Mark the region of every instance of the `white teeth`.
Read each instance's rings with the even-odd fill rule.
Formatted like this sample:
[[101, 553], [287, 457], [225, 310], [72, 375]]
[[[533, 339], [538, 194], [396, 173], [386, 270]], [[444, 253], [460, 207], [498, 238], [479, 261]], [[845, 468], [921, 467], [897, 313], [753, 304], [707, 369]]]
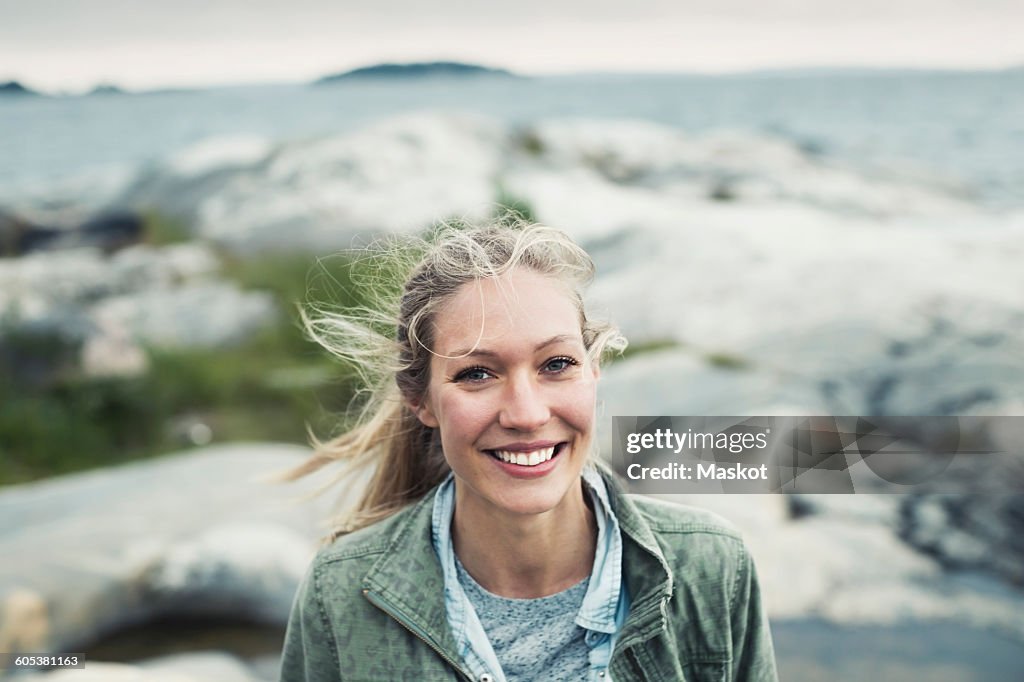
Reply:
[[555, 451], [555, 447], [548, 447], [539, 449], [528, 453], [522, 452], [514, 452], [499, 450], [493, 452], [503, 461], [523, 466], [535, 466], [551, 459]]

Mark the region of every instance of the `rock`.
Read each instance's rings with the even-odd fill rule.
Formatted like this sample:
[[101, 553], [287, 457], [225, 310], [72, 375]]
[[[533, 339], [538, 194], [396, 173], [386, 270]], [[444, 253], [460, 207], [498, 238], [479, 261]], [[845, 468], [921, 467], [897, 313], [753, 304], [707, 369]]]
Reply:
[[[617, 194], [628, 193], [639, 199], [656, 198], [662, 203], [686, 198], [704, 203], [765, 202], [794, 203], [841, 215], [877, 218], [913, 214], [948, 217], [972, 213], [972, 206], [963, 198], [967, 191], [944, 180], [909, 175], [898, 169], [873, 169], [870, 175], [822, 158], [783, 138], [739, 131], [723, 131], [694, 136], [673, 127], [643, 121], [555, 119], [537, 122], [515, 134], [525, 154], [504, 179], [514, 194], [529, 197], [547, 219], [562, 226], [570, 224], [560, 217], [567, 213], [598, 208], [585, 202], [563, 202], [559, 209], [556, 191], [543, 192], [536, 182], [537, 170], [555, 179], [563, 188], [562, 197], [579, 195], [564, 192], [582, 170], [596, 174]], [[645, 211], [632, 212], [631, 218], [638, 219]], [[543, 201], [536, 196], [538, 188], [544, 193]]]
[[176, 674], [198, 681], [221, 682], [249, 682], [254, 679], [248, 668], [235, 657], [225, 654], [213, 652], [203, 652], [167, 656], [147, 660], [139, 665], [142, 671], [153, 674], [164, 675]]
[[185, 348], [207, 348], [228, 346], [240, 342], [276, 317], [277, 311], [271, 295], [267, 293], [242, 291], [232, 284], [207, 282], [185, 285], [165, 290], [147, 290], [137, 293], [110, 297], [92, 307], [91, 314], [100, 325], [127, 329], [133, 340], [162, 347]]
[[98, 318], [97, 323], [97, 333], [91, 336], [83, 343], [79, 363], [82, 373], [87, 377], [92, 378], [137, 376], [146, 372], [149, 366], [149, 359], [144, 350], [137, 344], [126, 326], [111, 318]]
[[61, 233], [56, 229], [39, 226], [8, 212], [0, 211], [0, 257], [15, 257], [46, 245], [59, 237]]
[[84, 669], [67, 669], [27, 676], [21, 679], [43, 682], [257, 682], [260, 678], [253, 676], [245, 665], [235, 657], [217, 652], [201, 652], [162, 657], [131, 664], [88, 661]]
[[895, 531], [899, 529], [900, 507], [901, 498], [897, 495], [881, 494], [788, 494], [786, 498], [791, 517], [798, 520], [808, 516], [822, 516], [837, 520], [876, 524]]
[[[1024, 290], [1024, 271], [1017, 267], [1018, 241], [1012, 221], [996, 221], [986, 229], [985, 248], [975, 250], [967, 267], [960, 246], [975, 238], [951, 227], [941, 235], [890, 225], [885, 230], [859, 222], [851, 223], [814, 211], [763, 207], [755, 213], [742, 205], [728, 208], [696, 209], [671, 222], [665, 212], [645, 224], [608, 230], [587, 240], [601, 273], [587, 299], [635, 341], [672, 340], [696, 357], [730, 356], [744, 361], [750, 378], [772, 377], [815, 413], [879, 415], [1006, 414], [1021, 402], [1024, 370], [1016, 359], [1024, 352], [1024, 319], [1012, 292]], [[591, 202], [589, 193], [580, 198], [588, 218], [608, 205]], [[732, 395], [730, 413], [747, 408], [746, 396]], [[670, 382], [684, 386], [683, 376], [657, 380], [668, 391]], [[866, 271], [871, 271], [871, 286], [854, 285]], [[616, 200], [605, 214], [612, 221], [619, 205]], [[870, 244], [887, 243], [883, 257]], [[814, 282], [814, 295], [807, 295], [807, 282]], [[666, 392], [657, 399], [680, 400]], [[917, 258], [908, 261], [902, 254], [914, 252]], [[741, 227], [760, 223], [763, 230]], [[829, 260], [832, 250], [843, 257]]]
[[198, 142], [175, 153], [167, 160], [166, 168], [179, 178], [186, 179], [192, 178], [203, 179], [222, 171], [242, 170], [265, 163], [274, 151], [274, 146], [265, 138], [249, 135], [234, 135], [227, 137], [220, 137]]
[[50, 638], [50, 623], [48, 618], [46, 601], [42, 595], [32, 590], [18, 587], [8, 587], [0, 595], [0, 652], [40, 652], [45, 650]]
[[[565, 229], [591, 251], [600, 272], [588, 299], [594, 314], [615, 320], [635, 344], [662, 347], [605, 367], [600, 388], [604, 416], [636, 414], [1020, 414], [1024, 408], [1024, 322], [1020, 310], [1023, 213], [990, 213], [972, 204], [953, 186], [896, 172], [863, 173], [774, 137], [734, 133], [694, 136], [650, 123], [550, 120], [519, 130], [476, 116], [414, 115], [391, 119], [348, 134], [281, 143], [258, 139], [213, 139], [183, 151], [145, 172], [123, 198], [128, 206], [153, 206], [195, 218], [197, 233], [237, 250], [310, 247], [326, 251], [350, 245], [353, 237], [416, 230], [441, 217], [488, 214], [498, 186], [528, 204], [540, 219]], [[724, 495], [710, 502], [748, 529], [777, 617], [820, 615], [841, 623], [960, 619], [1017, 634], [1024, 632], [1020, 594], [990, 577], [951, 573], [947, 567], [994, 570], [1015, 581], [1020, 510], [974, 498], [962, 503], [924, 495], [902, 510], [884, 501], [797, 498], [799, 521], [782, 498], [759, 500]], [[21, 309], [73, 320], [61, 301], [96, 313], [111, 296], [123, 297], [109, 317], [148, 338], [175, 339], [175, 333], [146, 317], [157, 307], [173, 309], [176, 324], [196, 330], [210, 320], [186, 318], [188, 309], [205, 307], [196, 286], [175, 301], [158, 293], [136, 293], [148, 267], [127, 267], [113, 282], [103, 268], [149, 257], [133, 246], [110, 259], [48, 260], [37, 278], [25, 275], [34, 263], [0, 264], [0, 304], [17, 296]], [[288, 544], [268, 527], [198, 528], [172, 546], [153, 548], [142, 570], [155, 594], [175, 594], [178, 576], [197, 589], [182, 604], [217, 586], [220, 558], [237, 567], [235, 550], [216, 553], [225, 535], [264, 532]], [[290, 570], [262, 554], [252, 561], [279, 576]], [[251, 591], [263, 583], [238, 568], [228, 573]], [[218, 305], [246, 307], [234, 293], [209, 294]], [[248, 603], [255, 615], [273, 599]], [[70, 619], [58, 612], [54, 627]]]
[[40, 250], [96, 248], [106, 253], [110, 253], [140, 242], [144, 232], [142, 219], [138, 215], [123, 212], [98, 215], [77, 226], [64, 228], [40, 225], [16, 217], [10, 214], [0, 213], [0, 256], [14, 257]]
[[308, 564], [309, 540], [292, 529], [272, 522], [255, 523], [239, 521], [217, 525], [191, 539], [169, 547], [163, 557], [147, 569], [144, 580], [149, 598], [167, 615], [220, 616], [229, 613], [257, 622], [280, 623], [281, 615], [289, 612], [296, 585], [294, 577], [302, 574]]
[[36, 253], [14, 260], [0, 261], [0, 315], [15, 309], [22, 320], [42, 319], [54, 310], [71, 305], [78, 307], [109, 295], [127, 290], [125, 283], [121, 282], [115, 270], [109, 267], [109, 261], [95, 250], [77, 250], [49, 253]]
[[[441, 218], [486, 216], [495, 197], [494, 177], [499, 173], [509, 132], [492, 120], [475, 116], [408, 116], [387, 120], [353, 133], [280, 145], [263, 154], [229, 156], [230, 160], [182, 172], [182, 158], [218, 155], [189, 148], [141, 176], [125, 193], [118, 204], [151, 208], [194, 219], [199, 235], [240, 252], [277, 249], [330, 251], [350, 247], [355, 239], [379, 234], [419, 231]], [[213, 140], [202, 143], [200, 149], [219, 148], [223, 141]]]
[[[900, 528], [901, 535], [909, 544], [934, 557], [947, 567], [959, 570], [979, 570], [996, 574], [1018, 586], [1024, 586], [1024, 494], [979, 495], [975, 494], [934, 494], [922, 493], [907, 497], [903, 503]], [[1012, 471], [1003, 475], [1015, 475]]]
[[[710, 414], [727, 415], [797, 415], [822, 413], [821, 402], [813, 383], [780, 376], [777, 372], [758, 367], [742, 370], [724, 369], [713, 364], [700, 351], [686, 347], [676, 347], [643, 354], [612, 364], [604, 369], [598, 385], [599, 413], [607, 416], [652, 415], [680, 416]], [[598, 444], [607, 458], [611, 452], [611, 419], [604, 418], [598, 421]]]
[[[890, 505], [889, 495], [870, 501], [862, 500], [851, 508], [844, 499], [841, 504], [846, 510], [832, 515], [830, 502], [826, 512], [792, 520], [787, 512], [784, 495], [721, 495], [656, 495], [662, 499], [702, 507], [722, 515], [741, 529], [757, 566], [769, 615], [774, 621], [822, 618], [839, 625], [898, 625], [932, 623], [955, 623], [1000, 633], [1018, 642], [1024, 642], [1024, 594], [991, 577], [979, 574], [947, 573], [935, 560], [904, 543], [893, 528], [879, 520], [879, 512]], [[874, 494], [855, 496], [859, 498], [875, 498]], [[854, 496], [833, 495], [830, 499]]]
[[141, 217], [135, 214], [123, 212], [103, 215], [92, 218], [76, 228], [78, 246], [93, 246], [105, 252], [110, 253], [140, 242], [144, 235], [144, 226]]
[[282, 485], [267, 482], [267, 475], [293, 467], [308, 454], [303, 447], [265, 444], [223, 446], [0, 490], [0, 553], [6, 558], [0, 567], [0, 629], [4, 643], [34, 651], [78, 651], [96, 639], [131, 625], [170, 615], [250, 619], [254, 623], [284, 625], [296, 587], [324, 532], [319, 522], [328, 515], [331, 499], [301, 500], [326, 479], [315, 476], [298, 484]]
[[273, 319], [278, 314], [269, 293], [243, 291], [231, 283], [212, 280], [220, 264], [209, 248], [195, 242], [156, 248], [143, 245], [127, 248], [107, 257], [95, 250], [74, 250], [34, 254], [12, 261], [0, 262], [0, 318], [6, 313], [8, 328], [40, 334], [53, 333], [81, 346], [83, 368], [91, 375], [119, 375], [144, 370], [145, 361], [137, 344], [144, 342], [168, 346], [198, 345], [207, 347], [234, 343]]
[[249, 660], [249, 667], [256, 679], [265, 682], [276, 682], [280, 679], [281, 661], [281, 656], [278, 654], [271, 654], [257, 657]]

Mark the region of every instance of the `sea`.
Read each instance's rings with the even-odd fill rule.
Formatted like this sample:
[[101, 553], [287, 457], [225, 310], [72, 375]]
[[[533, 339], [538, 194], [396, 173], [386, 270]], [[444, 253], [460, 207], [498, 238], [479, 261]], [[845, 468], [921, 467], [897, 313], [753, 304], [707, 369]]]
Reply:
[[953, 183], [984, 206], [997, 210], [1024, 208], [1024, 69], [982, 72], [869, 71], [818, 70], [709, 76], [687, 75], [583, 75], [540, 77], [483, 76], [454, 78], [347, 80], [328, 85], [293, 84], [137, 93], [50, 97], [0, 96], [0, 208], [81, 198], [95, 205], [128, 183], [142, 169], [194, 143], [220, 137], [253, 136], [279, 143], [352, 130], [386, 117], [423, 110], [474, 111], [520, 126], [551, 118], [636, 119], [661, 123], [697, 135], [710, 131], [739, 130], [786, 139], [810, 154], [840, 161], [866, 171], [896, 169]]

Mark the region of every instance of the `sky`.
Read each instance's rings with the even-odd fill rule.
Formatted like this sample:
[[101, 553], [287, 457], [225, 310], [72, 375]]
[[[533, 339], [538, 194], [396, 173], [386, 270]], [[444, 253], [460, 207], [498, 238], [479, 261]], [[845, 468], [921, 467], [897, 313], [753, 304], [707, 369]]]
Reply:
[[82, 91], [104, 82], [135, 89], [309, 80], [330, 73], [384, 61], [460, 60], [507, 68], [526, 74], [601, 72], [690, 72], [711, 73], [780, 68], [824, 67], [1001, 68], [1024, 63], [1024, 3], [1019, 0], [633, 0], [520, 0], [514, 3], [461, 0], [363, 0], [93, 0], [0, 0], [0, 81], [12, 80], [46, 91]]

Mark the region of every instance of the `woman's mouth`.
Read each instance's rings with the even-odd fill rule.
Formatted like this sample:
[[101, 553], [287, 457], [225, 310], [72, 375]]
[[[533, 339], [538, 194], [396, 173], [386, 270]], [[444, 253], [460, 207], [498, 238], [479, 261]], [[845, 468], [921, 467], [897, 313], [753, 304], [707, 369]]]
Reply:
[[527, 451], [519, 450], [514, 451], [497, 449], [486, 451], [493, 457], [509, 464], [513, 464], [526, 467], [533, 467], [548, 461], [561, 452], [566, 443], [559, 443], [555, 445]]

